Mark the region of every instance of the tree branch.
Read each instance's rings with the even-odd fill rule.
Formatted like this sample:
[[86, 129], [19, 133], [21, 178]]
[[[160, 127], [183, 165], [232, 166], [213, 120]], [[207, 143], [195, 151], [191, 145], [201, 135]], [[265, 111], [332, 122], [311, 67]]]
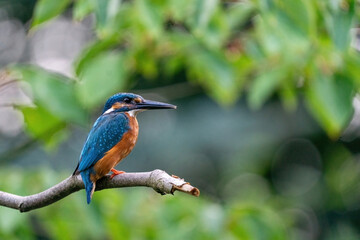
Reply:
[[[141, 186], [150, 187], [162, 195], [167, 194], [173, 194], [176, 190], [184, 192], [195, 196], [199, 196], [200, 192], [198, 189], [176, 176], [171, 176], [161, 170], [155, 170], [150, 172], [132, 173], [126, 173], [118, 175], [111, 179], [108, 175], [97, 181], [95, 191], [99, 191], [104, 189]], [[26, 212], [35, 209], [47, 206], [79, 190], [84, 189], [84, 185], [80, 175], [74, 175], [76, 176], [71, 176], [54, 186], [44, 191], [37, 194], [26, 196], [20, 196], [0, 191], [0, 206], [3, 206], [19, 210], [21, 212]]]

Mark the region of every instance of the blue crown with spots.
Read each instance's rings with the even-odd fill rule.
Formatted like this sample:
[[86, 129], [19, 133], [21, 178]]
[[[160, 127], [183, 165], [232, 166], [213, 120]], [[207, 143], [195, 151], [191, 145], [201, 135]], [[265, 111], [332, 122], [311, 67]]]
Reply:
[[122, 102], [125, 98], [133, 99], [134, 98], [142, 98], [142, 97], [136, 94], [130, 93], [117, 93], [109, 98], [106, 103], [103, 110], [103, 113], [112, 107], [114, 103], [118, 102]]

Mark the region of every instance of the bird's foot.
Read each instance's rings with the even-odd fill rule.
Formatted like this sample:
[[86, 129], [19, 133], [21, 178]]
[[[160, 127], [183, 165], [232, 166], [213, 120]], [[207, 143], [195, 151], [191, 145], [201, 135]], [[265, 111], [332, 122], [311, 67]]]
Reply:
[[113, 168], [109, 171], [113, 172], [114, 173], [110, 176], [110, 180], [111, 179], [117, 175], [125, 173], [124, 171], [120, 171]]

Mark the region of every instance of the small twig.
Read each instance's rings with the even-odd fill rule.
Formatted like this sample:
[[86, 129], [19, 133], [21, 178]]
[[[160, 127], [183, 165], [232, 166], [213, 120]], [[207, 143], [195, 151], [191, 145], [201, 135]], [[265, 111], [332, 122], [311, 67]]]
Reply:
[[16, 108], [16, 105], [12, 103], [6, 103], [4, 104], [0, 104], [0, 108], [4, 107], [5, 108], [11, 107], [12, 108]]
[[[126, 173], [118, 175], [111, 179], [108, 175], [101, 179], [97, 182], [95, 191], [99, 191], [104, 189], [141, 186], [150, 187], [161, 194], [173, 194], [176, 190], [184, 192], [194, 196], [200, 196], [200, 191], [182, 179], [172, 176], [161, 170], [155, 170], [150, 172], [132, 173]], [[44, 191], [37, 194], [26, 196], [20, 196], [0, 191], [0, 206], [3, 206], [19, 210], [21, 212], [25, 212], [47, 206], [71, 194], [84, 188], [84, 186], [80, 175], [74, 175], [76, 176], [71, 176], [58, 184]]]
[[19, 81], [15, 79], [11, 79], [3, 83], [0, 83], [0, 91], [3, 90], [8, 86], [13, 83], [15, 83]]

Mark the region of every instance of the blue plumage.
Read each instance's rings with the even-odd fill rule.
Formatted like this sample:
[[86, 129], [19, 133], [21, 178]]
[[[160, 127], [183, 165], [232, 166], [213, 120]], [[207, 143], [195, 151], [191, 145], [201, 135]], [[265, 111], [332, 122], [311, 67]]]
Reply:
[[93, 184], [90, 179], [90, 173], [93, 173], [93, 167], [105, 154], [108, 151], [118, 143], [121, 139], [123, 135], [129, 128], [128, 119], [124, 113], [111, 113], [109, 114], [101, 115], [97, 120], [94, 125], [89, 134], [82, 151], [80, 157], [80, 161], [77, 169], [75, 170], [80, 172], [84, 183], [87, 196], [87, 202], [90, 203], [92, 194]]
[[92, 169], [90, 168], [80, 172], [81, 176], [85, 186], [86, 193], [87, 199], [87, 201], [88, 205], [91, 201], [91, 196], [94, 188], [94, 184], [90, 179], [90, 174], [92, 171]]
[[78, 170], [82, 171], [93, 166], [99, 160], [103, 157], [105, 153], [118, 143], [121, 139], [123, 134], [129, 129], [128, 121], [129, 121], [124, 113], [119, 114], [113, 113], [109, 113], [111, 114], [102, 115], [98, 118], [90, 132], [82, 151], [80, 157], [80, 161]]

